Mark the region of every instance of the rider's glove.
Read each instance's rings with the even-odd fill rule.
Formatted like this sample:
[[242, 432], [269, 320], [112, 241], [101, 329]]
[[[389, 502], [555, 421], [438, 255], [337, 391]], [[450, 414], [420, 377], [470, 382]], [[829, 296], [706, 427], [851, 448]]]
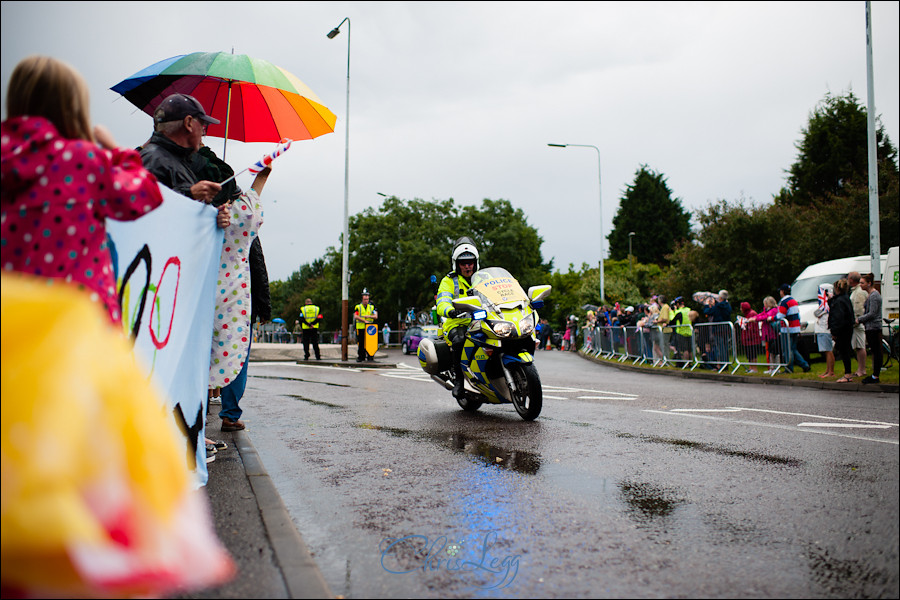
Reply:
[[461, 312], [455, 309], [451, 309], [446, 313], [448, 318], [458, 318], [463, 315], [462, 314]]

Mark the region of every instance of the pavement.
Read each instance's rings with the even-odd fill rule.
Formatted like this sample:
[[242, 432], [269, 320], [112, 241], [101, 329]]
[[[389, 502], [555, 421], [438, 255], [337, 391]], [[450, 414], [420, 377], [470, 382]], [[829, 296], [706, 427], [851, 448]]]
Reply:
[[[250, 431], [221, 432], [217, 405], [213, 405], [207, 419], [207, 438], [226, 441], [227, 448], [218, 451], [214, 462], [208, 464], [209, 479], [205, 491], [208, 497], [218, 537], [229, 551], [237, 567], [237, 575], [225, 585], [175, 597], [200, 599], [291, 598], [338, 598], [330, 590], [310, 551], [299, 533], [252, 443]], [[602, 361], [605, 365], [668, 376], [704, 379], [724, 379], [764, 385], [789, 385], [850, 391], [899, 393], [900, 385], [881, 385], [842, 384], [775, 377], [748, 377], [710, 372], [671, 370]], [[357, 367], [355, 346], [348, 347], [348, 361], [342, 360], [341, 346], [337, 344], [320, 344], [321, 360], [304, 361], [302, 344], [272, 344], [256, 343], [251, 348], [250, 362], [279, 361]], [[396, 368], [399, 349], [379, 349], [374, 362], [365, 362], [365, 368]], [[602, 362], [597, 359], [580, 354], [587, 360]]]

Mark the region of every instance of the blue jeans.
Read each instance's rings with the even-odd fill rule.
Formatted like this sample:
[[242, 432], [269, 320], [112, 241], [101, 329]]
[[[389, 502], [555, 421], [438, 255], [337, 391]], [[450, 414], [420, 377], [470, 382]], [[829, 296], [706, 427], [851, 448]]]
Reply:
[[248, 345], [247, 356], [241, 371], [235, 379], [221, 390], [221, 409], [219, 413], [219, 418], [226, 418], [232, 421], [237, 421], [243, 413], [239, 406], [239, 402], [243, 395], [246, 387], [250, 345]]
[[810, 368], [808, 363], [804, 359], [798, 348], [800, 333], [788, 333], [789, 348], [787, 353], [787, 362], [786, 371], [793, 373], [793, 367], [795, 363], [805, 371]]

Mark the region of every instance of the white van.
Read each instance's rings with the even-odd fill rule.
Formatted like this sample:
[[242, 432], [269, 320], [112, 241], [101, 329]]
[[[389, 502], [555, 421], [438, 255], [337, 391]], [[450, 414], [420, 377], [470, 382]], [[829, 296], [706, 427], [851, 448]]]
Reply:
[[[849, 272], [856, 271], [862, 274], [872, 272], [871, 256], [867, 255], [837, 259], [811, 265], [804, 269], [791, 285], [791, 295], [798, 302], [801, 324], [801, 333], [798, 346], [800, 351], [805, 357], [818, 352], [814, 329], [816, 318], [813, 313], [818, 306], [818, 286], [823, 283], [833, 283], [839, 279], [847, 276]], [[885, 269], [888, 255], [881, 255], [881, 273], [885, 273]]]
[[[889, 249], [887, 256], [886, 265], [883, 272], [881, 288], [883, 319], [892, 320], [896, 321], [900, 319], [900, 271], [898, 271], [898, 260], [900, 260], [900, 247], [895, 246]], [[884, 333], [887, 337], [886, 325]], [[897, 326], [896, 322], [891, 326]]]

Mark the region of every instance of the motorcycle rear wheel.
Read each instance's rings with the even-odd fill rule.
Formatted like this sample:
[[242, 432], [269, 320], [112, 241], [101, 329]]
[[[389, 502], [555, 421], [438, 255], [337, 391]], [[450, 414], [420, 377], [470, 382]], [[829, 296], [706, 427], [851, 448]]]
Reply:
[[515, 389], [510, 390], [514, 406], [517, 412], [524, 420], [529, 421], [536, 419], [540, 414], [542, 407], [542, 389], [538, 372], [534, 364], [513, 363], [507, 366], [515, 384]]

